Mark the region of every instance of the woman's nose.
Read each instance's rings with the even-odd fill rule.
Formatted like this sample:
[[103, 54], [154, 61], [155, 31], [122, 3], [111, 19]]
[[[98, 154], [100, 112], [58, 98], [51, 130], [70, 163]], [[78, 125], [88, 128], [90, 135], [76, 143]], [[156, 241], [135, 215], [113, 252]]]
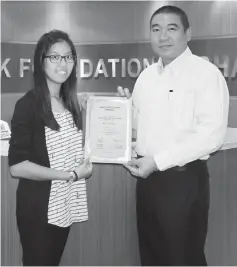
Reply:
[[61, 59], [61, 61], [59, 65], [66, 65], [66, 58], [65, 57]]

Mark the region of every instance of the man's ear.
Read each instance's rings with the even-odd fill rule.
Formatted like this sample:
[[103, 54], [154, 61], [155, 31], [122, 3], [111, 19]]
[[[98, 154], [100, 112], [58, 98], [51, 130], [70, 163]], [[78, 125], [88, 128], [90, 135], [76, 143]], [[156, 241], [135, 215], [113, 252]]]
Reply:
[[186, 31], [187, 41], [189, 42], [191, 39], [191, 27], [189, 27]]

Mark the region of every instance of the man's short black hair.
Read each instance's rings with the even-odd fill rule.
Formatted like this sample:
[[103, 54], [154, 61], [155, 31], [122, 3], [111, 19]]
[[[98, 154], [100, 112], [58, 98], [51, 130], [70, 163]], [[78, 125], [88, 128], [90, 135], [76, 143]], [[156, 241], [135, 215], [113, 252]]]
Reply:
[[178, 7], [170, 5], [165, 5], [167, 6], [163, 6], [155, 11], [152, 15], [150, 21], [150, 27], [152, 22], [152, 21], [155, 15], [160, 14], [166, 14], [170, 13], [171, 14], [175, 14], [179, 16], [184, 28], [184, 31], [186, 31], [190, 26], [188, 18], [186, 14], [183, 10]]

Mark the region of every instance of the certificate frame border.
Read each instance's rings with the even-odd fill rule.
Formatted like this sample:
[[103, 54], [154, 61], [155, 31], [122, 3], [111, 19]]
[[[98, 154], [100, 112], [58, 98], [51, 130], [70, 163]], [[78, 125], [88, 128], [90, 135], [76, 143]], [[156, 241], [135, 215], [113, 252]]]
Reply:
[[[93, 95], [88, 98], [86, 113], [86, 122], [85, 143], [85, 158], [90, 157], [91, 162], [94, 163], [101, 163], [122, 164], [127, 163], [130, 159], [131, 161], [132, 151], [132, 100], [125, 97], [102, 95], [104, 96], [98, 95]], [[89, 99], [96, 99], [110, 101], [118, 100], [126, 102], [128, 115], [126, 116], [127, 122], [127, 131], [126, 135], [127, 147], [128, 151], [126, 156], [115, 159], [116, 158], [104, 158], [94, 157], [90, 154], [91, 148], [90, 142], [89, 140], [91, 127], [90, 122], [90, 118], [91, 114], [90, 109]]]

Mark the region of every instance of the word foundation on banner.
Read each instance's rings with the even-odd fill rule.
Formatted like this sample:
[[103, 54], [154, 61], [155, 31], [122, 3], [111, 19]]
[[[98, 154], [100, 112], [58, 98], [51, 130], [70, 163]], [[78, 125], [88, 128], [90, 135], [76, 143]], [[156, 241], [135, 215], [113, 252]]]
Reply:
[[[142, 70], [151, 64], [152, 64], [158, 60], [154, 57], [149, 59], [145, 58], [138, 59], [138, 58], [125, 59], [125, 58], [120, 59], [116, 58], [108, 59], [99, 59], [96, 63], [89, 59], [78, 59], [78, 70], [77, 72], [80, 78], [84, 79], [93, 78], [97, 78], [100, 76], [104, 76], [105, 78], [126, 77], [128, 76], [134, 78], [138, 77]], [[24, 77], [24, 72], [29, 71], [33, 71], [33, 64], [31, 63], [31, 59], [27, 59], [21, 58], [19, 66], [19, 77], [22, 78]], [[9, 69], [11, 64], [11, 59], [7, 57], [4, 61], [1, 66], [1, 72], [3, 71], [8, 79], [12, 76]]]
[[[137, 78], [143, 69], [154, 63], [158, 60], [155, 56], [151, 58], [133, 58], [129, 59], [123, 58], [121, 59], [117, 58], [105, 59], [101, 58], [96, 63], [89, 59], [78, 59], [78, 69], [77, 73], [81, 79], [97, 78], [101, 76], [105, 78], [114, 78], [119, 77], [123, 78], [128, 76], [132, 78]], [[211, 62], [221, 69], [223, 74], [226, 79], [235, 79], [237, 76], [237, 57], [234, 61], [233, 67], [231, 65], [229, 56], [224, 56], [220, 57], [215, 54], [211, 61], [207, 56], [203, 56], [203, 58]], [[22, 78], [24, 77], [24, 72], [29, 70], [33, 71], [33, 64], [31, 63], [31, 59], [25, 59], [21, 58], [19, 66], [19, 77]], [[6, 77], [10, 79], [11, 75], [8, 67], [11, 63], [11, 59], [7, 57], [4, 61], [1, 66], [1, 72], [4, 72]]]

